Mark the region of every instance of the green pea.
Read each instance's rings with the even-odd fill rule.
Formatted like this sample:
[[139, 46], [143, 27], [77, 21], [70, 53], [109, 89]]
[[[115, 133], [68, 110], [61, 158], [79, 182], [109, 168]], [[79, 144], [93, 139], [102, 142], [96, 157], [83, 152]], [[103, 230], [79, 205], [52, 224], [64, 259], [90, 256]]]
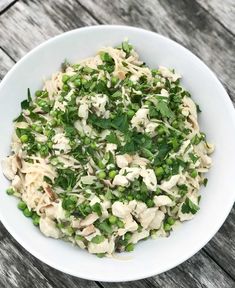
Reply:
[[31, 217], [33, 213], [32, 214], [32, 210], [31, 212], [28, 208], [26, 208], [23, 210], [23, 214], [27, 217]]
[[15, 192], [13, 188], [8, 188], [6, 191], [7, 194], [9, 195], [13, 195]]
[[91, 143], [91, 140], [87, 137], [85, 137], [84, 142], [85, 145], [87, 145]]
[[43, 130], [43, 128], [42, 127], [37, 125], [35, 128], [35, 130], [37, 133], [41, 133]]
[[106, 175], [106, 174], [104, 171], [100, 171], [98, 174], [98, 178], [101, 179], [105, 179]]
[[50, 150], [53, 146], [53, 143], [50, 141], [48, 142], [47, 143], [48, 148], [50, 148]]
[[198, 174], [196, 170], [193, 170], [190, 174], [190, 175], [192, 178], [196, 178]]
[[159, 135], [163, 135], [165, 133], [165, 129], [163, 127], [159, 127], [157, 130], [157, 131]]
[[148, 199], [146, 204], [148, 204], [146, 205], [150, 208], [155, 206], [155, 204], [153, 200], [152, 199]]
[[172, 165], [173, 164], [173, 160], [169, 158], [165, 160], [167, 161], [166, 162], [168, 165]]
[[62, 82], [65, 83], [67, 82], [70, 77], [68, 75], [64, 74], [62, 77]]
[[81, 85], [81, 80], [79, 79], [77, 79], [73, 82], [75, 87], [80, 87]]
[[111, 170], [109, 173], [109, 178], [113, 179], [117, 174], [118, 173], [114, 170]]
[[114, 86], [118, 83], [119, 79], [117, 77], [113, 76], [111, 79], [111, 84]]
[[27, 209], [27, 206], [25, 202], [24, 201], [20, 201], [17, 206], [19, 209], [23, 211], [23, 209], [24, 211], [26, 207]]
[[133, 243], [129, 243], [125, 248], [125, 251], [130, 252], [134, 250], [134, 244]]
[[161, 167], [156, 167], [155, 169], [155, 173], [157, 177], [161, 177], [164, 173], [164, 169]]
[[125, 225], [124, 225], [123, 221], [122, 221], [119, 219], [118, 218], [117, 224], [118, 228], [124, 228]]
[[175, 119], [172, 123], [172, 127], [177, 128], [179, 127], [177, 126], [179, 126], [177, 121]]
[[124, 192], [125, 191], [125, 187], [119, 186], [118, 187], [118, 191], [120, 192]]
[[36, 226], [38, 226], [40, 221], [40, 216], [36, 215], [37, 216], [33, 217], [33, 224]]
[[85, 85], [88, 81], [87, 80], [83, 78], [81, 81], [82, 85]]
[[41, 90], [37, 90], [35, 93], [36, 98], [37, 97], [40, 97], [42, 95], [43, 91]]
[[117, 217], [113, 215], [111, 215], [108, 219], [110, 223], [111, 224], [115, 224], [117, 221]]
[[167, 232], [169, 232], [172, 228], [170, 224], [166, 223], [164, 225], [164, 230]]
[[127, 111], [127, 115], [130, 117], [133, 117], [135, 115], [135, 111], [130, 109]]
[[91, 143], [90, 145], [92, 149], [96, 149], [97, 147], [96, 143], [92, 142], [94, 143]]
[[65, 90], [66, 92], [69, 91], [69, 86], [66, 84], [64, 84], [62, 88], [64, 92]]
[[22, 136], [21, 134], [20, 141], [23, 143], [27, 143], [29, 139], [28, 136], [29, 135], [24, 134]]
[[132, 235], [132, 233], [131, 232], [127, 232], [124, 237], [125, 240], [129, 241], [131, 239]]
[[170, 225], [173, 225], [175, 223], [175, 219], [172, 217], [168, 217], [166, 222]]

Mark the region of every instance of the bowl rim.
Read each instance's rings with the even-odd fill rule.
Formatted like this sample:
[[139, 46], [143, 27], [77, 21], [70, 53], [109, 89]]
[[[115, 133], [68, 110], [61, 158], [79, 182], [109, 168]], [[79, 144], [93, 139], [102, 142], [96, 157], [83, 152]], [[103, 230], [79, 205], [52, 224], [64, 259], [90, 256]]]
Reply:
[[[194, 255], [211, 240], [221, 227], [228, 216], [234, 204], [235, 198], [235, 193], [234, 195], [234, 199], [229, 206], [220, 219], [214, 227], [214, 230], [206, 238], [206, 240], [195, 247], [187, 254], [179, 260], [177, 260], [173, 265], [168, 263], [168, 266], [161, 269], [144, 272], [135, 277], [126, 275], [121, 279], [116, 278], [108, 275], [100, 277], [87, 274], [77, 274], [69, 271], [60, 264], [51, 262], [51, 261], [41, 256], [37, 250], [25, 247], [24, 240], [21, 236], [14, 232], [14, 228], [10, 226], [0, 209], [0, 220], [7, 230], [22, 247], [35, 257], [53, 268], [73, 276], [89, 280], [107, 282], [117, 282], [122, 281], [122, 282], [138, 280], [160, 274], [173, 268], [181, 264]], [[207, 72], [218, 84], [224, 93], [224, 104], [228, 110], [231, 118], [231, 125], [235, 126], [235, 111], [231, 100], [225, 88], [212, 70], [197, 56], [185, 47], [177, 42], [169, 38], [158, 33], [137, 27], [125, 25], [92, 25], [90, 26], [82, 27], [65, 32], [50, 38], [37, 46], [24, 55], [7, 73], [2, 80], [0, 84], [0, 91], [4, 86], [5, 84], [18, 67], [30, 56], [57, 39], [69, 34], [75, 34], [79, 31], [100, 30], [113, 30], [126, 29], [130, 33], [133, 31], [151, 34], [163, 39], [164, 41], [168, 41], [170, 44], [180, 48], [202, 65]]]

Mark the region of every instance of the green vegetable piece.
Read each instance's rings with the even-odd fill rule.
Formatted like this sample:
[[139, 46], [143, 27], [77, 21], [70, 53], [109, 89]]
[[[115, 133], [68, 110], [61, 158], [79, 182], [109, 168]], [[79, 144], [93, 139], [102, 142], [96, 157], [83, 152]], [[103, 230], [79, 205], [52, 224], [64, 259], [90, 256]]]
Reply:
[[105, 165], [102, 160], [99, 160], [98, 162], [98, 166], [100, 169], [104, 169], [105, 167]]
[[155, 169], [155, 173], [157, 177], [162, 177], [164, 173], [164, 169], [161, 167], [156, 167]]
[[66, 233], [70, 236], [72, 236], [73, 235], [75, 231], [74, 230], [71, 226], [68, 226], [66, 229]]
[[27, 206], [25, 202], [24, 201], [20, 201], [17, 206], [19, 209], [23, 211], [23, 209], [24, 211], [26, 207], [27, 209]]
[[111, 82], [112, 86], [114, 86], [118, 83], [119, 79], [117, 77], [113, 76], [111, 78]]
[[102, 235], [97, 235], [91, 239], [91, 242], [97, 244], [99, 244], [105, 240], [105, 237]]
[[32, 211], [31, 211], [27, 208], [26, 207], [23, 211], [23, 214], [27, 217], [31, 217], [33, 213]]
[[118, 220], [116, 216], [112, 215], [108, 218], [108, 219], [110, 223], [111, 224], [115, 224], [117, 221]]
[[170, 158], [168, 158], [167, 157], [166, 162], [168, 165], [172, 165], [173, 164], [173, 160]]
[[190, 213], [194, 214], [200, 209], [198, 205], [195, 204], [187, 197], [181, 208], [182, 213], [186, 214]]
[[157, 105], [156, 108], [160, 113], [161, 113], [162, 117], [172, 118], [174, 115], [174, 114], [171, 109], [170, 109], [165, 101], [161, 100], [159, 100]]
[[65, 74], [62, 76], [62, 81], [63, 83], [67, 83], [67, 82], [69, 79], [71, 77]]
[[131, 232], [127, 232], [124, 236], [124, 238], [127, 242], [128, 241], [131, 239], [132, 235], [132, 233]]
[[130, 117], [133, 117], [135, 115], [135, 111], [130, 109], [127, 111], [127, 115]]
[[8, 195], [12, 195], [16, 192], [15, 191], [13, 188], [8, 188], [6, 191], [6, 192]]
[[39, 217], [36, 213], [34, 215], [33, 213], [32, 221], [33, 219], [33, 223], [35, 226], [39, 226], [40, 219], [40, 215]]
[[98, 227], [101, 231], [102, 232], [105, 234], [112, 234], [112, 230], [113, 232], [112, 227], [106, 222], [105, 221], [101, 222], [98, 226]]
[[122, 44], [122, 50], [127, 53], [127, 55], [128, 57], [130, 53], [133, 47], [131, 47], [133, 46], [129, 44], [128, 41], [124, 41]]
[[91, 142], [91, 140], [87, 137], [85, 137], [84, 142], [85, 145], [89, 145]]
[[164, 225], [164, 230], [167, 232], [169, 232], [172, 228], [170, 224], [166, 223]]
[[117, 223], [118, 228], [124, 228], [124, 226], [125, 226], [123, 221], [119, 219], [118, 218]]
[[109, 173], [109, 178], [113, 179], [117, 174], [117, 171], [113, 170], [112, 169]]
[[96, 256], [100, 258], [106, 257], [104, 256], [107, 254], [104, 253], [97, 253]]
[[101, 180], [106, 178], [106, 173], [104, 171], [100, 171], [98, 174], [98, 178], [101, 179]]
[[26, 134], [24, 134], [20, 136], [20, 141], [23, 143], [27, 143], [29, 139], [28, 135]]
[[206, 188], [208, 181], [208, 179], [206, 178], [204, 178], [203, 183], [203, 184]]
[[125, 251], [128, 252], [130, 252], [134, 250], [134, 244], [132, 243], [131, 243], [127, 244], [127, 246], [125, 247]]
[[190, 174], [190, 175], [192, 178], [196, 178], [198, 174], [196, 170], [193, 170]]
[[84, 237], [80, 235], [76, 235], [75, 238], [76, 241], [83, 241], [84, 239]]
[[91, 206], [92, 211], [97, 213], [99, 217], [100, 216], [102, 215], [102, 208], [100, 204], [101, 203], [96, 202], [98, 203], [95, 203], [95, 204]]
[[172, 217], [168, 217], [166, 221], [169, 225], [173, 225], [175, 223], [175, 219]]
[[146, 205], [150, 208], [155, 206], [155, 204], [153, 200], [152, 199], [148, 199], [146, 204], [148, 204]]

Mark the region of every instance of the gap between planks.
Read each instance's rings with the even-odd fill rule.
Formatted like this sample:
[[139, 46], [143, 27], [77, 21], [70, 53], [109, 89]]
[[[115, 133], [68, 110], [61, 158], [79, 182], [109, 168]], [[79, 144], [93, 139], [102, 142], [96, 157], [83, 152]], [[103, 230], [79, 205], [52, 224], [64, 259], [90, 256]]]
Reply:
[[2, 2], [0, 4], [0, 16], [3, 14], [17, 2], [19, 1], [17, 0], [13, 0], [15, 1], [9, 0], [1, 0]]
[[[221, 25], [227, 32], [231, 34], [232, 37], [235, 37], [235, 31], [233, 31], [229, 29], [218, 19], [220, 18], [215, 17], [215, 15], [214, 14], [210, 12], [210, 9], [206, 9], [201, 3], [196, 0], [194, 0], [201, 8], [202, 9], [211, 16], [214, 20], [215, 21]], [[234, 16], [235, 18], [235, 15]]]

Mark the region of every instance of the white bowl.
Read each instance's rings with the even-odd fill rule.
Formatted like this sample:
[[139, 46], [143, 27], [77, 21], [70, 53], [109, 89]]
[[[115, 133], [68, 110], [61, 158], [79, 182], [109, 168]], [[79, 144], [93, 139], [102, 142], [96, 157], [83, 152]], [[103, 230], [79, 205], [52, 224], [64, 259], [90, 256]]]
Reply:
[[225, 90], [217, 78], [205, 64], [185, 48], [173, 41], [155, 33], [132, 27], [118, 26], [94, 26], [78, 29], [58, 36], [42, 44], [23, 57], [9, 72], [0, 85], [0, 133], [1, 137], [0, 146], [0, 159], [8, 155], [12, 128], [12, 121], [20, 111], [20, 102], [26, 98], [26, 92], [28, 87], [33, 91], [41, 87], [44, 77], [48, 77], [54, 72], [60, 69], [60, 65], [65, 58], [72, 62], [95, 54], [97, 50], [103, 46], [120, 44], [127, 36], [130, 42], [135, 46], [142, 59], [151, 67], [157, 67], [161, 65], [174, 68], [183, 76], [182, 83], [191, 93], [193, 98], [200, 106], [202, 111], [200, 118], [201, 130], [206, 133], [209, 141], [215, 144], [216, 150], [213, 156], [213, 166], [208, 175], [209, 180], [207, 188], [201, 188], [202, 198], [200, 205], [201, 209], [193, 220], [183, 224], [167, 238], [143, 241], [137, 245], [135, 251], [129, 254], [130, 260], [120, 260], [109, 258], [99, 258], [68, 243], [44, 237], [38, 229], [34, 227], [29, 219], [25, 218], [17, 208], [17, 200], [13, 197], [6, 195], [5, 191], [9, 183], [0, 172], [0, 188], [1, 192], [0, 211], [0, 219], [11, 234], [23, 247], [40, 260], [57, 269], [75, 276], [88, 279], [102, 281], [123, 281], [134, 280], [152, 276], [170, 269], [188, 259], [206, 244], [213, 236], [225, 220], [234, 202], [235, 196], [235, 161], [235, 115], [233, 107]]

